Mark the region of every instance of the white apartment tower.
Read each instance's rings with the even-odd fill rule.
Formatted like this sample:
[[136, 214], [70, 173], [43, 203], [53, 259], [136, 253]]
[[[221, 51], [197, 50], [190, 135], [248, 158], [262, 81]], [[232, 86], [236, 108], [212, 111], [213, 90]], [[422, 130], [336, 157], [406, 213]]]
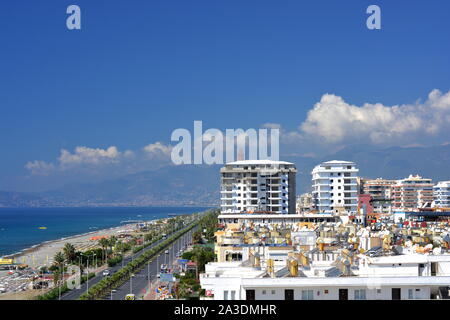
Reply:
[[252, 213], [254, 212], [272, 214], [295, 214], [296, 194], [296, 169], [294, 164], [289, 162], [266, 160], [246, 160], [227, 163], [221, 170], [221, 214]]
[[442, 181], [433, 187], [434, 206], [438, 208], [450, 208], [450, 181]]
[[312, 184], [313, 204], [315, 209], [320, 213], [337, 213], [343, 211], [350, 213], [356, 213], [358, 205], [358, 192], [357, 175], [359, 170], [356, 167], [355, 163], [346, 161], [333, 160], [321, 164], [315, 167], [312, 171]]

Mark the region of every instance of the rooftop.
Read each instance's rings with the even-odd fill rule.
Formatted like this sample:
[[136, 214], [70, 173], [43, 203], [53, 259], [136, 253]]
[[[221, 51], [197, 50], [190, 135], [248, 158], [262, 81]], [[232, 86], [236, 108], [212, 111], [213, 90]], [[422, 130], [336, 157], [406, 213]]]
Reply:
[[226, 163], [226, 165], [293, 165], [293, 163], [283, 161], [265, 160], [239, 160], [241, 161], [237, 161]]

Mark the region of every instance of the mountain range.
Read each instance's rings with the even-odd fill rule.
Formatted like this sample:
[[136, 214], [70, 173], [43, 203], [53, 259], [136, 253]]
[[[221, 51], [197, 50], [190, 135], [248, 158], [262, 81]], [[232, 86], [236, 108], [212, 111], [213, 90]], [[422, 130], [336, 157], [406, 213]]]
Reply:
[[[30, 193], [5, 191], [0, 191], [0, 207], [94, 206], [206, 206], [219, 204], [220, 165], [182, 165], [178, 166], [168, 166], [148, 171], [127, 175], [117, 179], [106, 180], [98, 183], [79, 183], [67, 185], [56, 190]], [[445, 145], [429, 147], [406, 147], [374, 148], [364, 145], [352, 145], [344, 148], [337, 152], [325, 157], [313, 157], [287, 156], [280, 160], [295, 162], [298, 170], [297, 179], [297, 194], [310, 191], [311, 185], [311, 170], [319, 163], [330, 160], [344, 160], [356, 162], [361, 177], [370, 178], [380, 177], [394, 179], [400, 179], [406, 177], [410, 174], [419, 174], [436, 182], [450, 179], [450, 145]]]

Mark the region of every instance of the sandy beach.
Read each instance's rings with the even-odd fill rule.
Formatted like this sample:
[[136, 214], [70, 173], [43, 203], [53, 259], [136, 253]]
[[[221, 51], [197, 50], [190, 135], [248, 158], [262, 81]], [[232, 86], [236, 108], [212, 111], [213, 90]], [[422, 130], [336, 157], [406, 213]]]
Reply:
[[125, 231], [133, 232], [135, 224], [129, 224], [116, 227], [94, 231], [87, 233], [45, 242], [11, 255], [5, 256], [5, 258], [14, 258], [15, 262], [26, 264], [33, 268], [41, 266], [50, 266], [53, 262], [54, 255], [59, 251], [61, 251], [66, 243], [70, 243], [75, 246], [76, 250], [84, 251], [98, 246], [98, 240], [90, 240], [91, 237], [117, 235]]

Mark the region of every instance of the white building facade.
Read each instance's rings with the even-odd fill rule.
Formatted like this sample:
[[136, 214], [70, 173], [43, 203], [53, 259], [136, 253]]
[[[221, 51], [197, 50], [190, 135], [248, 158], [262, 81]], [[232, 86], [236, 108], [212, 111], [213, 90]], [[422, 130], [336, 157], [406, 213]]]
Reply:
[[435, 185], [433, 188], [434, 206], [438, 208], [450, 208], [450, 181], [442, 181]]
[[398, 180], [396, 184], [392, 186], [393, 210], [396, 211], [413, 211], [432, 203], [433, 201], [433, 186], [432, 179], [424, 178], [418, 175], [410, 175], [409, 177], [401, 180]]
[[267, 214], [295, 214], [296, 196], [296, 169], [294, 164], [282, 161], [260, 160], [246, 160], [227, 163], [221, 170], [221, 214], [252, 213], [257, 212]]
[[333, 160], [321, 164], [315, 167], [312, 171], [312, 183], [313, 207], [320, 213], [336, 213], [343, 211], [353, 214], [357, 212], [358, 202], [358, 189], [357, 176], [359, 171], [356, 167], [355, 163], [346, 161]]
[[283, 261], [275, 265], [275, 273], [271, 276], [264, 267], [249, 266], [240, 262], [207, 263], [205, 273], [200, 276], [200, 284], [214, 300], [411, 300], [448, 299], [450, 280], [450, 255], [414, 255], [387, 256], [375, 258], [361, 256], [358, 268], [352, 268], [354, 276], [333, 276], [336, 269], [330, 261], [318, 261], [306, 269], [298, 268], [298, 274], [294, 276], [282, 267]]

